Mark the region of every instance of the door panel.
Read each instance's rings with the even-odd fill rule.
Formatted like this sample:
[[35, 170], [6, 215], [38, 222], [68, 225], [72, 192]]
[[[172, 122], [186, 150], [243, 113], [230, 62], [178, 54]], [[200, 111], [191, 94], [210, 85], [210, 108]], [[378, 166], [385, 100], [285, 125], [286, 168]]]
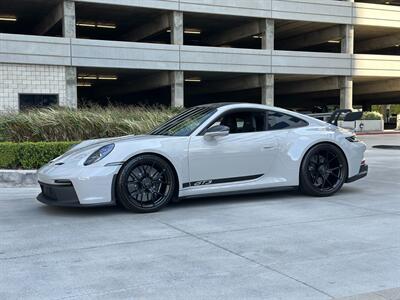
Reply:
[[[247, 176], [251, 176], [266, 175], [276, 152], [277, 144], [273, 134], [264, 131], [262, 132], [255, 132], [230, 134], [224, 137], [209, 138], [202, 136], [193, 136], [190, 141], [189, 148], [189, 165], [190, 181], [193, 183], [205, 181], [205, 185], [209, 180], [214, 180], [214, 183], [230, 183], [234, 181], [239, 181], [241, 176], [245, 180], [255, 179]], [[215, 181], [218, 179], [228, 179], [224, 181]]]

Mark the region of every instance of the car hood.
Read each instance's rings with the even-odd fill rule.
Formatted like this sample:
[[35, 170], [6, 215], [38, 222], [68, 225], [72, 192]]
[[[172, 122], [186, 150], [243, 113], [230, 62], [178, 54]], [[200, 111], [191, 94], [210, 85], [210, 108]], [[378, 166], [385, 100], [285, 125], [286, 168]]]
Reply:
[[56, 161], [60, 159], [64, 159], [78, 155], [84, 152], [90, 152], [95, 151], [105, 145], [112, 143], [117, 144], [117, 143], [128, 142], [155, 140], [163, 139], [168, 138], [167, 136], [151, 135], [128, 135], [126, 136], [109, 138], [95, 139], [82, 141], [82, 142], [74, 146], [69, 150], [59, 157], [52, 161]]

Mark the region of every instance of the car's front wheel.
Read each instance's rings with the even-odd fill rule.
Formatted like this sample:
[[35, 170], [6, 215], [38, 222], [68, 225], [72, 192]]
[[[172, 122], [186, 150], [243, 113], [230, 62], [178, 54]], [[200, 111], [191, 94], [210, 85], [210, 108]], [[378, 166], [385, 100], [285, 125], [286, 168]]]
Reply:
[[158, 211], [170, 202], [174, 196], [177, 183], [175, 177], [172, 167], [163, 159], [155, 155], [140, 155], [127, 162], [122, 168], [118, 176], [116, 187], [117, 196], [119, 201], [126, 209], [137, 212], [145, 213]]
[[300, 172], [300, 186], [301, 190], [310, 195], [322, 197], [332, 195], [341, 189], [346, 179], [348, 171], [347, 161], [343, 153], [337, 146], [330, 144], [320, 144], [315, 146], [308, 151], [303, 159]]

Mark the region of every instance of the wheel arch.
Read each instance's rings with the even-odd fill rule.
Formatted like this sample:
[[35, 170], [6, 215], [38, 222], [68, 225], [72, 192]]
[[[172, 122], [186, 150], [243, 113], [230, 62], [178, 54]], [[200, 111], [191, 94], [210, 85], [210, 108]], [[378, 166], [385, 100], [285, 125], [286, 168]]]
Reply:
[[[161, 154], [156, 152], [147, 151], [145, 152], [137, 153], [126, 160], [121, 167], [115, 177], [118, 178], [124, 166], [132, 160], [140, 156], [145, 155], [151, 155], [156, 156], [165, 161], [170, 166], [172, 170], [177, 183], [176, 185], [175, 196], [178, 196], [179, 192], [180, 183], [180, 179], [177, 171], [174, 165], [169, 158]], [[116, 185], [114, 184], [113, 188], [113, 192], [116, 193]]]
[[300, 184], [301, 168], [301, 167], [306, 156], [313, 148], [319, 145], [325, 144], [329, 144], [337, 148], [342, 153], [345, 158], [345, 161], [347, 166], [347, 170], [346, 179], [349, 175], [349, 163], [348, 158], [345, 152], [339, 145], [331, 141], [319, 141], [315, 143], [310, 145], [309, 145], [302, 155], [299, 166], [298, 171], [299, 182]]

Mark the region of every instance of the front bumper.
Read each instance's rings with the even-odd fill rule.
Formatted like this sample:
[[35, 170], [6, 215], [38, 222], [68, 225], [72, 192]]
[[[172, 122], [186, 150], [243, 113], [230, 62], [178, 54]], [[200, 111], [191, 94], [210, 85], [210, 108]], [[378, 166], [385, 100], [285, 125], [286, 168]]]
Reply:
[[366, 164], [362, 165], [361, 166], [359, 172], [359, 173], [354, 176], [350, 177], [346, 180], [346, 183], [350, 183], [358, 180], [367, 176], [368, 172], [368, 165], [364, 165]]
[[52, 206], [67, 207], [87, 207], [100, 206], [115, 205], [115, 201], [114, 196], [110, 203], [88, 204], [84, 204], [80, 203], [78, 196], [72, 183], [67, 183], [60, 185], [52, 184], [48, 184], [38, 181], [41, 188], [41, 193], [37, 196], [37, 200], [42, 203], [48, 205]]
[[77, 195], [72, 183], [62, 184], [64, 185], [58, 185], [48, 184], [41, 182], [39, 182], [42, 192], [37, 196], [37, 200], [45, 204], [49, 205], [69, 207], [73, 207], [80, 206], [80, 203]]
[[115, 204], [114, 188], [113, 190], [115, 177], [119, 170], [120, 166], [102, 166], [84, 167], [66, 163], [63, 165], [50, 164], [38, 170], [38, 180], [42, 188], [42, 193], [38, 196], [38, 200], [46, 204], [62, 206], [83, 206], [106, 205], [111, 205]]

